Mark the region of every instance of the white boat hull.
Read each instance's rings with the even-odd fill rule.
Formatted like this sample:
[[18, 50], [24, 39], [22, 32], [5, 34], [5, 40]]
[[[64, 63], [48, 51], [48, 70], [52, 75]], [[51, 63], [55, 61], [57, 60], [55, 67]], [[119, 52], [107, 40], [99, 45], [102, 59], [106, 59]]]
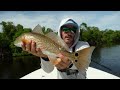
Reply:
[[[19, 79], [57, 79], [57, 72], [55, 68], [51, 73], [47, 73], [42, 70], [43, 69], [39, 69], [31, 73], [26, 75]], [[89, 67], [87, 71], [87, 79], [120, 79], [120, 77], [118, 77], [116, 76], [103, 71], [90, 67]]]

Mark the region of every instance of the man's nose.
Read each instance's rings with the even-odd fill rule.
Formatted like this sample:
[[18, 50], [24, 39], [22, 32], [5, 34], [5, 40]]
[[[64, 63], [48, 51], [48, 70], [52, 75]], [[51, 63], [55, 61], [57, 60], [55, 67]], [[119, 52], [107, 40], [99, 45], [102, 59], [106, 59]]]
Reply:
[[69, 34], [72, 34], [70, 31], [65, 33]]
[[67, 34], [72, 36], [73, 33], [72, 32], [68, 32]]

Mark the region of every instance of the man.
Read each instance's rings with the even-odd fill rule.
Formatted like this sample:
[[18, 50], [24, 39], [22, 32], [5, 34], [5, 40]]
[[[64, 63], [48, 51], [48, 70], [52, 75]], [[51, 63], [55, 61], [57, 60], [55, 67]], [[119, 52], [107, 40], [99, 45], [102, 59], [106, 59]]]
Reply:
[[[54, 66], [57, 68], [58, 75], [58, 79], [85, 79], [86, 77], [86, 71], [80, 71], [80, 70], [78, 71], [75, 65], [66, 57], [61, 54], [58, 55], [57, 62], [53, 67], [53, 65], [50, 61], [47, 56], [42, 53], [40, 49], [37, 49], [35, 44], [36, 44], [35, 42], [31, 41], [30, 43], [26, 45], [27, 44], [23, 43], [23, 50], [28, 51], [28, 52], [33, 54], [34, 55], [41, 57], [41, 67], [45, 72], [50, 73], [52, 70], [53, 72]], [[60, 38], [62, 38], [67, 45], [68, 45], [70, 53], [71, 52], [75, 52], [85, 48], [89, 47], [89, 44], [87, 42], [79, 41], [80, 30], [78, 25], [74, 20], [67, 18], [68, 19], [63, 19], [60, 24], [58, 31], [58, 36], [59, 34]]]

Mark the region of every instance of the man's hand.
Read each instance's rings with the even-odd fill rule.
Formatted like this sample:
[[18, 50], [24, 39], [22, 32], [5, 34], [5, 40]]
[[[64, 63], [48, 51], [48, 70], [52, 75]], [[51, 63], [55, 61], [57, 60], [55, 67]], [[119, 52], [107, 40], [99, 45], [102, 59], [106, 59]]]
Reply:
[[60, 70], [67, 69], [71, 63], [71, 61], [66, 57], [61, 54], [58, 55], [59, 59], [58, 57], [57, 60], [56, 59], [54, 64], [58, 70]]
[[22, 47], [23, 50], [28, 52], [36, 56], [41, 57], [47, 57], [47, 56], [43, 54], [40, 48], [36, 48], [36, 43], [32, 41], [30, 41], [30, 42], [26, 44], [24, 41]]

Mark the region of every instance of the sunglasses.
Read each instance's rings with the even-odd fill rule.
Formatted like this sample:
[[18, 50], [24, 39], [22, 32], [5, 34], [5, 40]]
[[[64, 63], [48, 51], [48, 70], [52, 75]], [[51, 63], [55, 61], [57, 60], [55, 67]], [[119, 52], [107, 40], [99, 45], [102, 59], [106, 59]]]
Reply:
[[77, 28], [73, 27], [73, 28], [64, 27], [63, 26], [62, 31], [67, 32], [72, 32], [76, 33]]

